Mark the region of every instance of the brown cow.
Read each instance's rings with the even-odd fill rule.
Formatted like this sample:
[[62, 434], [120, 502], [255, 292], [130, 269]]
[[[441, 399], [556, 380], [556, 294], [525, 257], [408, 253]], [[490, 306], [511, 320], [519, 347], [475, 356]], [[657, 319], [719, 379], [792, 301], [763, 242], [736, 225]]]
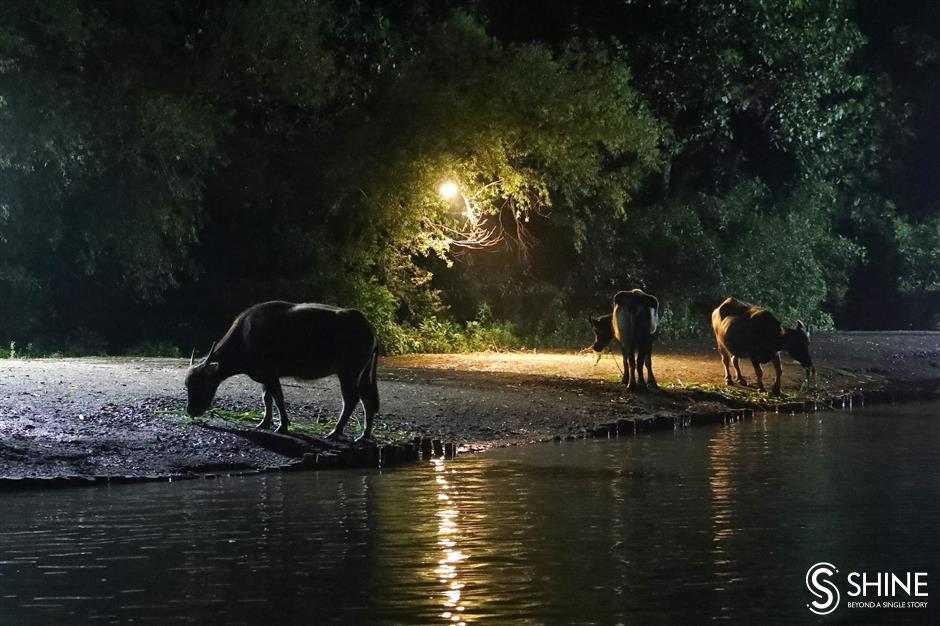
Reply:
[[809, 351], [809, 334], [800, 320], [795, 328], [785, 329], [774, 315], [766, 309], [729, 297], [712, 312], [712, 325], [725, 370], [727, 384], [734, 385], [729, 368], [729, 360], [737, 372], [737, 383], [747, 385], [739, 366], [739, 357], [750, 358], [756, 374], [758, 390], [764, 391], [762, 363], [773, 362], [776, 373], [776, 379], [771, 393], [779, 396], [782, 370], [779, 352], [784, 349], [806, 368], [807, 380], [814, 369]]

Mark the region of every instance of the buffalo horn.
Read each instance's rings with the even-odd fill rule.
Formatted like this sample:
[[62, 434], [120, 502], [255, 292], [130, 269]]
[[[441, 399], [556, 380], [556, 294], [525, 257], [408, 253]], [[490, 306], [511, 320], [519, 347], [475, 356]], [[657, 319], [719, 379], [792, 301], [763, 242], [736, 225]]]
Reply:
[[191, 354], [191, 358], [189, 364], [191, 366], [193, 366], [194, 365], [195, 349], [194, 347]]

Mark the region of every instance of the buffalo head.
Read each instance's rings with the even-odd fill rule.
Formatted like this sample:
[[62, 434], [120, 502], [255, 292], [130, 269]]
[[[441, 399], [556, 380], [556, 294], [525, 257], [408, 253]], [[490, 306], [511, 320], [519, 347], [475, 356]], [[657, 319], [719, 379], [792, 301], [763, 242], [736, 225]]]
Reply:
[[813, 368], [813, 364], [809, 349], [810, 338], [808, 330], [804, 325], [802, 321], [798, 321], [796, 327], [785, 330], [784, 339], [784, 346], [788, 353], [806, 369], [808, 375]]
[[214, 351], [215, 343], [207, 356], [198, 363], [194, 363], [194, 354], [191, 358], [190, 366], [185, 379], [185, 384], [188, 396], [186, 412], [190, 417], [197, 417], [206, 412], [211, 405], [218, 387], [222, 379], [219, 375], [221, 364], [214, 359]]
[[590, 347], [596, 352], [601, 352], [609, 345], [614, 338], [614, 333], [612, 319], [612, 315], [606, 315], [597, 317], [590, 317], [589, 320], [593, 329], [595, 337], [594, 344]]

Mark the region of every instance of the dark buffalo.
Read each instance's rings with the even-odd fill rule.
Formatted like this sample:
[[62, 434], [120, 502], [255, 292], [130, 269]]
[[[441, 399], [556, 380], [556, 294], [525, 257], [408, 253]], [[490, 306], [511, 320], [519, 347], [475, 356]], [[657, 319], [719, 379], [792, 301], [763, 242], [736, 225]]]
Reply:
[[288, 432], [289, 422], [279, 378], [317, 379], [336, 374], [339, 379], [343, 401], [342, 413], [329, 438], [340, 438], [352, 412], [360, 400], [365, 410], [365, 428], [360, 439], [371, 438], [374, 417], [380, 408], [376, 376], [379, 344], [371, 325], [360, 311], [319, 304], [301, 304], [273, 301], [255, 305], [238, 315], [225, 335], [203, 360], [195, 364], [191, 361], [185, 382], [188, 393], [187, 413], [192, 416], [201, 415], [210, 407], [219, 384], [231, 376], [245, 374], [262, 385], [265, 414], [257, 428], [269, 428], [272, 423], [272, 405], [276, 405], [280, 420], [276, 433]]
[[[603, 351], [615, 338], [620, 344], [623, 357], [623, 381], [632, 391], [645, 386], [657, 387], [651, 364], [652, 342], [658, 332], [659, 314], [658, 300], [653, 296], [638, 289], [618, 292], [614, 298], [613, 314], [590, 318], [595, 334], [595, 341], [592, 347], [596, 352]], [[647, 381], [644, 381], [643, 368], [645, 363], [648, 374]]]
[[809, 351], [809, 335], [803, 323], [799, 320], [795, 328], [784, 328], [774, 315], [766, 309], [729, 297], [712, 312], [712, 325], [725, 370], [727, 384], [733, 384], [728, 362], [733, 363], [739, 384], [748, 385], [739, 368], [739, 358], [750, 358], [755, 371], [758, 389], [764, 392], [762, 363], [773, 362], [776, 373], [776, 378], [771, 394], [779, 395], [782, 370], [779, 352], [785, 350], [806, 368], [807, 380], [814, 369]]

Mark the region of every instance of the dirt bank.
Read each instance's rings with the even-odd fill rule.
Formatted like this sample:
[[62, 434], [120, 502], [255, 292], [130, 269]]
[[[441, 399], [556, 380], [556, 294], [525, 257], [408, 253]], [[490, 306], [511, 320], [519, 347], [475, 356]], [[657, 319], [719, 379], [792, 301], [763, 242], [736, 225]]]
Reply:
[[[870, 395], [901, 389], [913, 396], [929, 395], [940, 389], [940, 333], [835, 333], [813, 337], [813, 353], [819, 369], [817, 390], [776, 400], [751, 390], [724, 391], [722, 367], [710, 341], [658, 344], [653, 364], [663, 390], [632, 394], [616, 383], [620, 376], [617, 360], [607, 355], [599, 362], [591, 354], [531, 353], [408, 356], [383, 359], [380, 367], [381, 418], [377, 433], [380, 440], [424, 435], [471, 446], [523, 442], [580, 435], [608, 422], [714, 415], [731, 407], [770, 407], [813, 399], [822, 402], [859, 389]], [[80, 477], [138, 478], [288, 467], [310, 453], [331, 448], [309, 432], [330, 426], [339, 409], [338, 387], [333, 379], [300, 383], [289, 381], [285, 388], [286, 401], [300, 431], [288, 437], [255, 431], [246, 424], [214, 418], [195, 424], [180, 414], [186, 396], [182, 383], [187, 361], [174, 359], [83, 358], [0, 361], [0, 478], [6, 487], [23, 478]], [[259, 409], [260, 387], [245, 377], [235, 377], [220, 386], [216, 404], [234, 412]], [[800, 388], [801, 370], [793, 364], [785, 367], [784, 390], [792, 394]], [[753, 381], [749, 364], [743, 370]]]

